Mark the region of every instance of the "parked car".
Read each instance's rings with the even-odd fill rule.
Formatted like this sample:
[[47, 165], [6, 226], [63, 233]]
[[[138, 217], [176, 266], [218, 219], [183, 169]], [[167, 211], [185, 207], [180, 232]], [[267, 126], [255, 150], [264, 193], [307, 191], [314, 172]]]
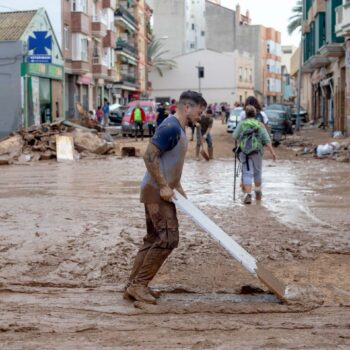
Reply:
[[110, 105], [109, 124], [111, 126], [121, 126], [122, 122], [123, 114], [122, 106], [119, 104], [112, 104], [114, 105]]
[[286, 112], [282, 110], [271, 110], [265, 109], [265, 111], [268, 117], [269, 123], [270, 132], [273, 134], [276, 133], [280, 133], [283, 135], [289, 134], [293, 134], [293, 130], [292, 121], [287, 112]]
[[[307, 112], [304, 108], [300, 107], [300, 119], [302, 123], [306, 123], [307, 121]], [[296, 124], [297, 114], [297, 106], [293, 106], [292, 109], [292, 114], [291, 112], [292, 120], [293, 124]]]
[[239, 117], [242, 111], [243, 111], [243, 107], [239, 107], [231, 109], [229, 119], [228, 117], [227, 126], [227, 131], [228, 133], [232, 133], [235, 129], [237, 126], [239, 122]]
[[146, 121], [143, 126], [144, 130], [144, 134], [147, 135], [149, 131], [148, 126], [149, 122], [155, 123], [156, 105], [154, 101], [148, 100], [139, 100], [128, 103], [126, 112], [122, 119], [122, 135], [125, 136], [130, 135], [131, 137], [134, 133], [134, 125], [130, 123], [130, 120], [133, 109], [139, 104], [141, 108], [145, 111], [146, 117]]
[[291, 117], [292, 112], [291, 111], [291, 107], [287, 105], [281, 104], [271, 104], [267, 106], [266, 106], [264, 110], [265, 111], [282, 111], [286, 113], [291, 120], [292, 115]]

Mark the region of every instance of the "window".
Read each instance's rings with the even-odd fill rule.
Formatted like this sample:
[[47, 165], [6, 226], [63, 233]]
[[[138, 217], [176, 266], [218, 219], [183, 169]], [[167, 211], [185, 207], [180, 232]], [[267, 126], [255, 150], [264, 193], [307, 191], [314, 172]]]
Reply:
[[240, 67], [239, 70], [239, 81], [242, 81], [243, 80], [242, 73], [242, 67]]
[[190, 46], [191, 49], [194, 49], [195, 48], [195, 44], [193, 43], [191, 43]]
[[270, 53], [270, 45], [268, 42], [267, 47], [267, 53]]
[[205, 36], [205, 31], [201, 31], [201, 36]]
[[71, 4], [71, 8], [72, 12], [82, 12], [87, 13], [87, 0], [72, 0]]
[[81, 60], [84, 61], [88, 61], [88, 42], [87, 38], [82, 38], [81, 41]]
[[271, 65], [267, 64], [266, 68], [269, 73], [270, 71], [270, 66]]
[[63, 39], [64, 41], [63, 45], [65, 50], [69, 50], [70, 47], [69, 42], [69, 27], [68, 25], [64, 25], [64, 37]]
[[193, 31], [194, 29], [195, 31], [195, 24], [193, 22], [191, 27]]

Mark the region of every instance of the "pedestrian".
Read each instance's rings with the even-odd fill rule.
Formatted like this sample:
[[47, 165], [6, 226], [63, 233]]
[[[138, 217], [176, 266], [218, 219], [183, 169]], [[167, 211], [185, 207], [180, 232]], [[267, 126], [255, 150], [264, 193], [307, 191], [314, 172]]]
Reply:
[[252, 200], [252, 184], [254, 178], [254, 188], [256, 200], [261, 200], [262, 196], [262, 192], [261, 188], [262, 184], [262, 170], [263, 150], [265, 145], [267, 147], [272, 155], [274, 162], [276, 159], [276, 155], [272, 147], [271, 140], [267, 131], [263, 124], [256, 119], [256, 108], [250, 104], [244, 107], [246, 116], [244, 120], [239, 123], [233, 134], [233, 138], [238, 141], [239, 159], [242, 165], [242, 189], [245, 194], [244, 201], [245, 204], [251, 204]]
[[[171, 105], [169, 107], [169, 114], [175, 114], [176, 112], [176, 100], [174, 99], [171, 100]], [[173, 112], [175, 113], [172, 113]]]
[[109, 125], [109, 115], [110, 111], [108, 99], [104, 98], [104, 103], [102, 108], [103, 112], [103, 118], [102, 125], [105, 127]]
[[141, 200], [144, 204], [145, 209], [147, 233], [136, 256], [126, 289], [123, 298], [136, 300], [154, 304], [156, 303], [155, 293], [149, 288], [149, 284], [173, 249], [178, 246], [179, 237], [178, 222], [175, 204], [172, 201], [175, 189], [186, 197], [181, 184], [181, 176], [188, 143], [185, 132], [185, 127], [189, 120], [195, 122], [199, 120], [200, 106], [200, 95], [193, 91], [186, 91], [181, 94], [178, 104], [176, 115], [169, 116], [156, 130], [155, 134], [151, 140], [143, 157], [147, 170], [141, 185]]
[[158, 108], [156, 112], [156, 127], [159, 127], [160, 125], [165, 119], [168, 115], [166, 113], [166, 106], [164, 102], [163, 102]]
[[141, 141], [143, 141], [144, 134], [143, 125], [144, 124], [146, 120], [146, 116], [144, 110], [141, 108], [140, 103], [137, 103], [136, 107], [133, 109], [130, 120], [130, 123], [134, 125], [135, 138], [137, 142], [138, 133], [140, 130]]
[[[253, 96], [249, 96], [246, 100], [244, 106], [245, 107], [249, 105], [254, 106], [256, 110], [256, 119], [263, 123], [266, 128], [268, 124], [268, 118], [265, 112], [263, 111], [261, 106], [257, 99]], [[239, 121], [241, 121], [245, 119], [246, 117], [246, 113], [244, 108], [239, 117]]]
[[225, 124], [226, 118], [226, 109], [224, 104], [222, 104], [221, 107], [221, 120], [222, 124]]
[[102, 124], [103, 118], [103, 114], [102, 107], [100, 106], [97, 107], [96, 116], [97, 122], [100, 124]]

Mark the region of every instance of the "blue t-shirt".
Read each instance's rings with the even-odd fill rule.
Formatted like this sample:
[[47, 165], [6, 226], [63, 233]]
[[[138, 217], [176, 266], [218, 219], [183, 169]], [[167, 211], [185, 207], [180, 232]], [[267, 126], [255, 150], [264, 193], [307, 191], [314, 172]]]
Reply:
[[151, 141], [162, 153], [170, 150], [174, 148], [177, 144], [181, 136], [182, 129], [180, 124], [178, 120], [175, 116], [170, 116], [165, 119], [157, 129]]
[[104, 113], [105, 114], [109, 114], [110, 110], [109, 105], [107, 102], [106, 104], [104, 104], [102, 109]]

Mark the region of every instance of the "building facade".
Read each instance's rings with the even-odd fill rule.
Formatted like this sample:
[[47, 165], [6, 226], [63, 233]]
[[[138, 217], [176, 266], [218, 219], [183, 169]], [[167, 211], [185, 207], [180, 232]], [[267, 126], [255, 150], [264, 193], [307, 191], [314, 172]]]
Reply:
[[20, 128], [53, 121], [63, 116], [64, 106], [64, 63], [61, 49], [45, 9], [41, 8], [37, 10], [0, 13], [0, 102], [2, 106], [0, 113], [0, 137]]
[[[206, 99], [208, 103], [215, 103], [226, 102], [232, 105], [237, 102], [243, 102], [246, 97], [254, 94], [254, 58], [245, 53], [237, 51], [229, 53], [223, 53], [211, 50], [205, 49], [188, 53], [174, 58], [177, 65], [176, 68], [166, 71], [162, 78], [156, 71], [151, 71], [150, 78], [154, 87], [151, 97], [157, 100], [170, 100], [173, 98], [178, 99], [182, 91], [190, 89], [200, 91]], [[197, 67], [200, 61], [200, 66], [204, 67], [204, 77], [199, 80]]]
[[153, 28], [156, 39], [164, 38], [164, 46], [167, 51], [166, 57], [175, 57], [193, 51], [205, 48], [206, 32], [205, 0], [198, 1], [186, 0], [148, 0], [149, 4], [153, 11]]
[[80, 103], [86, 110], [92, 110], [103, 103], [103, 99], [106, 98], [110, 101], [112, 100], [112, 90], [115, 73], [114, 66], [115, 62], [114, 55], [114, 50], [116, 46], [116, 36], [114, 22], [114, 13], [116, 9], [116, 0], [73, 0], [69, 1], [62, 1], [62, 47], [64, 54], [65, 61], [66, 107], [66, 117], [74, 116], [76, 109], [76, 103]]
[[346, 103], [345, 94], [346, 71], [345, 62], [344, 39], [343, 33], [339, 32], [340, 36], [337, 36], [336, 27], [336, 9], [343, 5], [341, 0], [304, 0], [303, 19], [303, 64], [302, 71], [309, 79], [303, 79], [306, 83], [311, 85], [312, 94], [311, 99], [311, 107], [308, 112], [314, 122], [320, 121], [322, 126], [333, 132], [336, 131], [346, 132], [347, 126], [347, 122], [345, 116]]

